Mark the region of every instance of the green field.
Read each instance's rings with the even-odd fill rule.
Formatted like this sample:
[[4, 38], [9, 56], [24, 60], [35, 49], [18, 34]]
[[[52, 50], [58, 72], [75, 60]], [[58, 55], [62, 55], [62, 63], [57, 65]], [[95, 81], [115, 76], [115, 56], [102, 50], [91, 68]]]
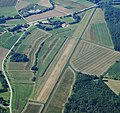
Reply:
[[22, 32], [13, 34], [14, 33], [7, 32], [3, 34], [0, 38], [0, 46], [4, 47], [5, 48], [10, 49], [19, 37], [21, 36]]
[[22, 24], [26, 23], [26, 21], [22, 19], [17, 19], [15, 20], [7, 21], [6, 24], [14, 24], [14, 25], [18, 24]]
[[41, 0], [24, 0], [31, 3], [37, 3]]
[[103, 75], [103, 76], [107, 78], [116, 79], [120, 80], [120, 61], [118, 61], [112, 65]]
[[[71, 36], [74, 31], [74, 28], [69, 31], [66, 30], [68, 29], [64, 30], [66, 31], [55, 35], [54, 35], [47, 40], [46, 41], [43, 47], [42, 48], [38, 58], [39, 59], [38, 62], [38, 67], [39, 69], [37, 74], [39, 75], [43, 75], [43, 73], [44, 73], [46, 69], [49, 65], [55, 56], [58, 51], [62, 46], [66, 39], [70, 37], [68, 36]], [[53, 42], [56, 37], [58, 40], [55, 45], [54, 43], [53, 46], [54, 44], [53, 48], [49, 49], [49, 45]], [[47, 54], [46, 58], [44, 58], [45, 56], [43, 55]], [[44, 59], [46, 60], [43, 60]]]
[[5, 16], [5, 17], [9, 16], [13, 16], [17, 15], [17, 12], [14, 6], [10, 6], [12, 7], [0, 7], [0, 16]]
[[32, 72], [33, 71], [21, 70], [23, 71], [19, 70], [14, 71], [16, 70], [11, 71], [13, 70], [9, 71], [9, 76], [11, 80], [12, 83], [27, 83], [25, 84], [30, 83], [32, 83], [32, 79], [34, 75]]
[[96, 42], [97, 42], [102, 45], [108, 47], [113, 48], [113, 43], [109, 32], [106, 24], [104, 23], [100, 23], [96, 24], [93, 24], [91, 27], [91, 38], [95, 38], [95, 40], [92, 40]]
[[20, 113], [23, 109], [25, 106], [32, 91], [33, 85], [31, 84], [20, 84], [17, 83], [12, 85], [13, 87], [13, 103], [12, 101], [13, 105], [12, 103], [13, 107], [12, 105], [13, 111], [15, 113]]
[[51, 100], [47, 109], [45, 113], [61, 113], [63, 108], [65, 107], [63, 106], [67, 100], [68, 96], [70, 92], [71, 88], [72, 85], [74, 80], [74, 76], [73, 72], [69, 69], [66, 69], [66, 71], [63, 75], [62, 80], [61, 78], [60, 83], [56, 91], [55, 90], [55, 94], [53, 96], [52, 100]]

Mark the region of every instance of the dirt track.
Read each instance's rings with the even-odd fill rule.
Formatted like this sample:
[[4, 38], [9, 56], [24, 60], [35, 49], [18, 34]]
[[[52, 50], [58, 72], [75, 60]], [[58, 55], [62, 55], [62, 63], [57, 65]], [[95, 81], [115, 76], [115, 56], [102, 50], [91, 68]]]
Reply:
[[[44, 76], [48, 76], [48, 79], [44, 81], [44, 85], [40, 86], [40, 89], [39, 94], [37, 98], [37, 102], [38, 101], [42, 103], [46, 103], [46, 102], [50, 95], [54, 87], [57, 82], [57, 81], [61, 74], [63, 69], [72, 53], [78, 41], [81, 37], [81, 36], [85, 29], [87, 25], [87, 24], [84, 26], [83, 27], [84, 30], [81, 30], [80, 32], [79, 27], [80, 26], [83, 24], [84, 20], [83, 18], [81, 22], [78, 26], [78, 27], [73, 35], [74, 36], [70, 38], [68, 42], [69, 43], [66, 43], [64, 48], [62, 49], [61, 50], [56, 57], [56, 58], [53, 62], [53, 63], [49, 69]], [[87, 20], [91, 19], [90, 18], [90, 15], [86, 14], [86, 16], [88, 16]], [[94, 11], [93, 10], [90, 13], [91, 15]], [[87, 22], [89, 22], [88, 20]], [[78, 32], [79, 30], [79, 34]], [[77, 34], [79, 35], [76, 35]]]

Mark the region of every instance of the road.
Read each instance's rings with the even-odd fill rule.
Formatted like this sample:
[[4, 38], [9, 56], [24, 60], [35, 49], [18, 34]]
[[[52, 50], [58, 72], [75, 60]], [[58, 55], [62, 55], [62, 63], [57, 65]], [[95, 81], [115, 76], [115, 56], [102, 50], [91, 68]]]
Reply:
[[[69, 48], [74, 48], [74, 45], [76, 42], [77, 41], [76, 38], [72, 38], [74, 39], [71, 39], [65, 50], [62, 55], [58, 62], [55, 66], [50, 76], [52, 77], [52, 80], [55, 78], [53, 77], [52, 76], [58, 74], [59, 76], [64, 67], [68, 59], [72, 52], [73, 51]], [[4, 58], [2, 64], [2, 70], [6, 80], [10, 89], [10, 103], [8, 107], [9, 107], [10, 111], [10, 113], [12, 113], [12, 99], [13, 95], [11, 83], [9, 81], [4, 68], [4, 63], [7, 57], [11, 51], [19, 41], [21, 39], [25, 32], [24, 32], [14, 44], [8, 52]], [[48, 89], [47, 86], [51, 85], [47, 83], [50, 83], [51, 82], [51, 78], [50, 80], [49, 78], [45, 85], [40, 94], [38, 98], [38, 100], [41, 100], [43, 96], [44, 95], [45, 95]], [[91, 7], [84, 9], [78, 12], [80, 13], [93, 8], [97, 6], [91, 6]], [[26, 30], [30, 28], [34, 22], [29, 23], [30, 25]], [[53, 88], [52, 86], [51, 88], [50, 94]], [[56, 82], [54, 83], [52, 84], [54, 84], [53, 87], [54, 86]], [[49, 97], [48, 95], [47, 99]]]
[[[21, 39], [25, 32], [22, 33], [22, 34], [14, 44], [8, 52], [4, 58], [2, 62], [2, 71], [4, 75], [10, 89], [10, 102], [8, 108], [10, 109], [10, 113], [12, 113], [12, 99], [13, 95], [11, 83], [9, 81], [4, 68], [4, 63], [7, 57], [11, 51], [19, 41]], [[26, 30], [30, 28], [32, 25], [30, 25]]]

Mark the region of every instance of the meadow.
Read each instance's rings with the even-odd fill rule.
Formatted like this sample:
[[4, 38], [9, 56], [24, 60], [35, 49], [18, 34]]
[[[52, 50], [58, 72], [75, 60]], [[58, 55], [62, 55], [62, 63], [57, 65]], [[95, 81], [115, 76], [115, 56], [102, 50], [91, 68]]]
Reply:
[[22, 34], [22, 32], [16, 33], [12, 34], [14, 33], [9, 32], [5, 32], [1, 37], [0, 35], [0, 46], [1, 46], [7, 49], [10, 49], [12, 46], [16, 41]]
[[99, 8], [97, 8], [92, 18], [91, 19], [90, 23], [87, 28], [84, 34], [83, 35], [82, 39], [84, 39], [93, 43], [95, 43], [99, 45], [107, 47], [113, 49], [114, 47], [110, 33], [104, 18], [104, 12]]

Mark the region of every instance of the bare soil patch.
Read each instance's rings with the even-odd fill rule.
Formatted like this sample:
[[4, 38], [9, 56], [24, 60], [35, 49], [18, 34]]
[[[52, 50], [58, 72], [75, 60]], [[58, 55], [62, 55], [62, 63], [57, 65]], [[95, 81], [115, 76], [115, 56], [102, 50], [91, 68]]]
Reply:
[[53, 10], [40, 14], [33, 15], [26, 18], [29, 22], [40, 20], [46, 19], [47, 18], [59, 16], [63, 16], [67, 14], [54, 10]]

